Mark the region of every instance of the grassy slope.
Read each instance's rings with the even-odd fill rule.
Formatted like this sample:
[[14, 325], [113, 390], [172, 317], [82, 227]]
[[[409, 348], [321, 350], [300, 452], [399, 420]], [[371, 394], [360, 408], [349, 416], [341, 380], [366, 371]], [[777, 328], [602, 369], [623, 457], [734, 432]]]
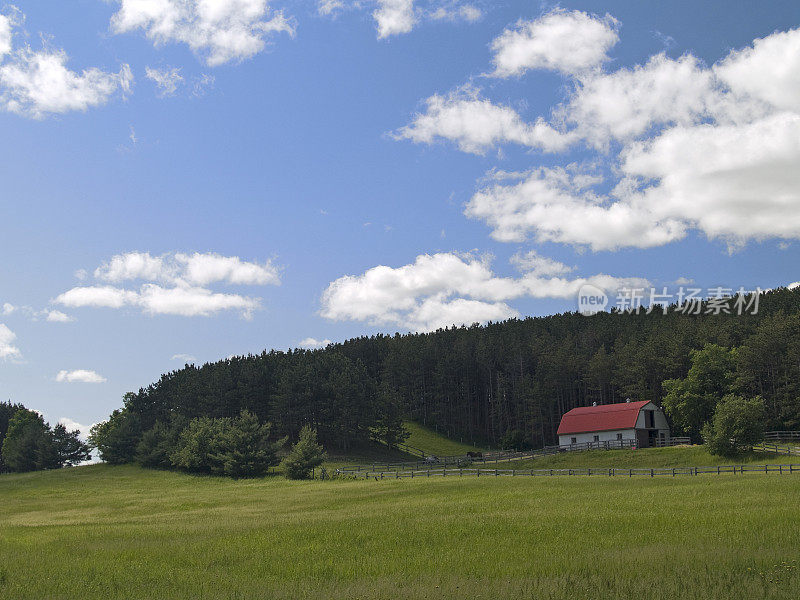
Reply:
[[[603, 468], [646, 468], [704, 466], [742, 464], [800, 464], [800, 456], [776, 455], [772, 453], [749, 453], [733, 458], [724, 458], [710, 454], [703, 445], [689, 447], [652, 448], [636, 450], [613, 450], [605, 451], [599, 450], [579, 452], [566, 452], [556, 455], [526, 460], [496, 463], [499, 469], [561, 469], [594, 467]], [[494, 468], [494, 463], [486, 463], [487, 468]], [[480, 468], [482, 463], [475, 463], [476, 467]]]
[[405, 427], [410, 431], [411, 435], [405, 442], [409, 445], [418, 448], [429, 454], [440, 456], [462, 455], [469, 451], [482, 451], [481, 448], [450, 439], [445, 436], [414, 422], [405, 422]]
[[797, 558], [800, 545], [799, 476], [758, 475], [669, 478], [486, 478], [383, 481], [287, 482], [278, 478], [240, 481], [100, 465], [61, 471], [0, 477], [0, 598], [345, 598], [563, 598], [632, 597], [656, 599], [795, 598], [800, 581], [797, 569], [780, 563]]

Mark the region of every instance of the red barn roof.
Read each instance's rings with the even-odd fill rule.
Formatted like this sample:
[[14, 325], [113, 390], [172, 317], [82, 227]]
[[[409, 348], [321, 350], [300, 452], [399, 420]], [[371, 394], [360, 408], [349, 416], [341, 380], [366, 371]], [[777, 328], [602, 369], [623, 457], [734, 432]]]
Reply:
[[634, 429], [640, 411], [649, 401], [638, 401], [576, 408], [569, 411], [562, 417], [557, 433], [559, 435], [625, 429]]

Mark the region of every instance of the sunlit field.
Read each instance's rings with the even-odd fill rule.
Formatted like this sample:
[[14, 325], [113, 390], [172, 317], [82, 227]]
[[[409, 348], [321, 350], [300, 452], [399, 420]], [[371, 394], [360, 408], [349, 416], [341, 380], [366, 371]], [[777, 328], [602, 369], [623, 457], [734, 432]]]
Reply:
[[701, 476], [672, 479], [579, 477], [571, 478], [434, 478], [421, 480], [290, 482], [276, 477], [241, 481], [99, 465], [58, 471], [0, 477], [0, 597], [5, 598], [469, 598], [796, 598], [800, 583], [796, 567], [800, 545], [800, 475]]

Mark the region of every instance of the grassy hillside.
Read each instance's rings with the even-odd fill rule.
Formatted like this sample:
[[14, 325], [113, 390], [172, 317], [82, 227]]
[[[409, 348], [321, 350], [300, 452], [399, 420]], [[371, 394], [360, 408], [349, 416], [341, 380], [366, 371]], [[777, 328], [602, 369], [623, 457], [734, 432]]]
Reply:
[[800, 579], [795, 563], [800, 545], [799, 476], [755, 475], [668, 479], [588, 478], [488, 478], [382, 481], [289, 482], [275, 478], [241, 481], [99, 465], [59, 471], [0, 477], [0, 598], [206, 598], [386, 598], [559, 598], [636, 597], [652, 599], [795, 598]]
[[427, 454], [442, 456], [462, 455], [469, 451], [481, 451], [484, 449], [465, 443], [450, 439], [439, 433], [418, 423], [409, 421], [404, 423], [405, 427], [410, 431], [411, 435], [405, 442], [409, 445], [421, 449]]
[[[532, 459], [498, 463], [498, 468], [521, 469], [561, 469], [594, 467], [603, 468], [646, 468], [703, 466], [742, 464], [800, 464], [800, 456], [777, 455], [773, 453], [750, 452], [733, 458], [725, 458], [710, 454], [703, 446], [690, 446], [686, 447], [652, 448], [634, 450], [598, 450], [578, 452], [565, 452], [560, 454]], [[486, 467], [495, 465], [488, 462]], [[474, 465], [480, 467], [481, 463]]]

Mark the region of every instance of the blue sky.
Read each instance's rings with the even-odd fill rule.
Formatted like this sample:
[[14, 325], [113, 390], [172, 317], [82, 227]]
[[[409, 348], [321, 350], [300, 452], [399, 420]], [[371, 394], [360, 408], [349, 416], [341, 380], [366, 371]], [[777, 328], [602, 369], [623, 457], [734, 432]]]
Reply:
[[458, 1], [272, 2], [261, 0], [108, 0], [83, 0], [67, 3], [14, 2], [0, 10], [0, 204], [0, 396], [40, 410], [52, 423], [64, 418], [87, 427], [120, 405], [121, 396], [184, 364], [373, 333], [432, 329], [446, 324], [575, 310], [579, 285], [590, 282], [610, 292], [627, 285], [767, 288], [796, 283], [800, 222], [800, 6], [795, 2], [546, 3]]

